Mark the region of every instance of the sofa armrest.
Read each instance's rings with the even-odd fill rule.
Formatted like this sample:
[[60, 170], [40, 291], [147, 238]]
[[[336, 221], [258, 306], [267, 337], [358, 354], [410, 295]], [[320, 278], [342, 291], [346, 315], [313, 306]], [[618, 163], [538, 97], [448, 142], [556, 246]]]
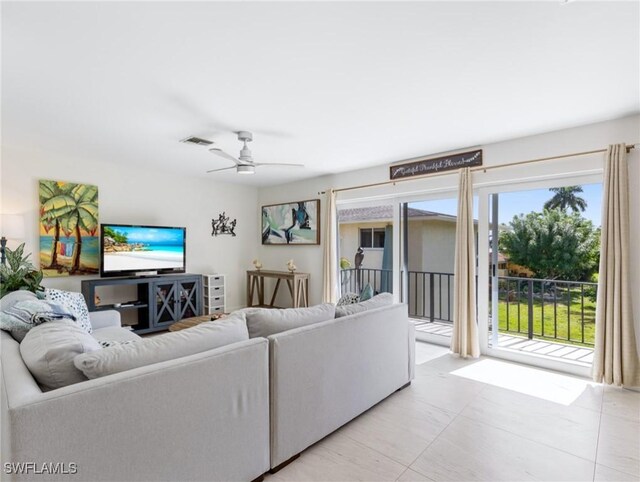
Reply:
[[79, 480], [253, 480], [269, 469], [268, 356], [268, 342], [260, 338], [237, 343], [178, 359], [155, 364], [80, 383], [45, 393], [22, 404], [7, 407], [8, 419], [2, 422], [10, 424], [10, 445], [3, 448], [3, 462], [75, 462]]
[[119, 312], [115, 310], [104, 310], [102, 311], [94, 311], [89, 313], [91, 325], [94, 330], [109, 327], [121, 327], [121, 317]]
[[270, 359], [271, 465], [277, 466], [324, 437], [408, 383], [411, 379], [410, 362], [410, 331], [406, 305], [396, 304], [298, 328], [270, 336]]

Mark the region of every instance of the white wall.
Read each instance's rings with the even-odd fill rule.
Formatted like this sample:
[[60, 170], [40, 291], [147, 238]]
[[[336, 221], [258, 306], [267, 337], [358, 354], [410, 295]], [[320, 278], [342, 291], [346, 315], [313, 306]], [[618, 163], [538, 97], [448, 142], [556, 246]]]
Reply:
[[[612, 143], [640, 143], [640, 116], [635, 115], [624, 118], [481, 146], [484, 151], [484, 166], [496, 165], [544, 157], [601, 149]], [[324, 176], [309, 180], [259, 189], [259, 204], [269, 204], [315, 198], [321, 198], [321, 219], [324, 226], [326, 199], [317, 193], [324, 190], [384, 181], [388, 180], [388, 165], [368, 169]], [[520, 180], [542, 178], [557, 175], [569, 175], [601, 169], [603, 154], [558, 160], [518, 167], [499, 169], [474, 174], [474, 185], [479, 186], [495, 183], [511, 184]], [[262, 246], [257, 249], [266, 269], [281, 269], [288, 258], [295, 258], [299, 270], [311, 273], [310, 296], [312, 304], [320, 302], [322, 293], [322, 271], [323, 259], [321, 246], [276, 247]], [[370, 200], [379, 196], [389, 197], [417, 195], [419, 200], [424, 192], [450, 192], [457, 188], [457, 176], [451, 175], [369, 189], [348, 191], [338, 195], [338, 200]], [[631, 199], [631, 240], [640, 240], [640, 149], [634, 149], [629, 156], [629, 167]], [[640, 250], [631, 249], [631, 279], [634, 317], [636, 324], [636, 335], [640, 341]], [[467, 145], [465, 139], [460, 139], [460, 146]], [[324, 243], [325, 228], [320, 242]], [[399, 160], [390, 158], [389, 163]]]
[[[257, 190], [252, 187], [217, 183], [212, 180], [176, 176], [158, 171], [151, 166], [146, 170], [139, 167], [96, 163], [86, 159], [72, 159], [37, 150], [25, 150], [3, 146], [1, 172], [2, 213], [20, 213], [25, 215], [27, 250], [33, 253], [33, 259], [39, 266], [38, 209], [38, 179], [51, 179], [96, 184], [99, 188], [99, 222], [179, 226], [187, 226], [187, 271], [191, 273], [224, 273], [228, 275], [227, 302], [231, 310], [245, 305], [245, 270], [251, 267], [251, 260], [255, 257], [259, 232]], [[211, 220], [223, 211], [232, 218], [238, 218], [237, 236], [211, 236]], [[80, 291], [80, 281], [91, 277], [74, 276], [61, 278], [46, 278], [45, 286]]]

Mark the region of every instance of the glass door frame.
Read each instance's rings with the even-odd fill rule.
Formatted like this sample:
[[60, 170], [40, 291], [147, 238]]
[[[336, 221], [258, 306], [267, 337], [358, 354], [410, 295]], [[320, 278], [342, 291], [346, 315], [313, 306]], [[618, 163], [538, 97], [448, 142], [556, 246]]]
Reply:
[[[478, 265], [477, 318], [479, 331], [481, 354], [527, 364], [533, 364], [531, 356], [511, 353], [489, 346], [489, 305], [491, 301], [489, 290], [489, 227], [490, 207], [489, 198], [491, 194], [581, 184], [603, 182], [603, 171], [599, 160], [596, 164], [582, 160], [576, 165], [574, 160], [547, 162], [525, 173], [505, 168], [505, 172], [495, 176], [490, 176], [483, 181], [481, 170], [475, 175], [473, 195], [478, 198], [478, 242], [477, 249]], [[434, 200], [458, 196], [458, 172], [452, 171], [451, 176], [444, 176], [437, 179], [425, 179], [423, 184], [417, 180], [415, 185], [407, 186], [407, 192], [393, 192], [398, 186], [379, 188], [360, 196], [354, 192], [345, 198], [336, 200], [336, 208], [351, 206], [361, 207], [388, 204], [393, 205], [393, 224], [400, 229], [393, 229], [393, 270], [397, 275], [393, 277], [393, 290], [394, 302], [406, 303], [406, 292], [400, 300], [400, 272], [403, 266], [401, 244], [405, 241], [400, 236], [402, 219], [401, 210], [403, 203]], [[561, 362], [539, 357], [535, 361], [535, 366], [566, 372], [585, 377], [589, 376], [588, 369]], [[438, 186], [431, 183], [438, 182]]]
[[[409, 195], [401, 195], [396, 198], [398, 205], [398, 211], [404, 213], [403, 207], [416, 202], [425, 202], [452, 199], [457, 201], [458, 195], [457, 185], [454, 187], [450, 186], [442, 188], [436, 188], [422, 191], [418, 194], [412, 193]], [[409, 293], [408, 248], [408, 216], [403, 218], [398, 233], [402, 232], [402, 252], [397, 254], [401, 260], [401, 267], [403, 274], [403, 285], [407, 287], [403, 292], [403, 297], [402, 302], [408, 305], [410, 300]], [[416, 330], [416, 339], [422, 341], [442, 346], [450, 346], [450, 337], [423, 332]]]
[[526, 180], [510, 182], [496, 182], [477, 185], [473, 192], [478, 194], [479, 204], [478, 215], [478, 311], [477, 315], [481, 354], [527, 364], [534, 364], [541, 367], [585, 377], [590, 377], [589, 368], [551, 359], [533, 354], [523, 354], [505, 350], [498, 347], [490, 346], [489, 316], [492, 299], [489, 287], [491, 261], [489, 257], [490, 248], [489, 244], [491, 215], [490, 208], [490, 198], [492, 194], [496, 194], [586, 184], [603, 183], [602, 171], [595, 173], [591, 171], [581, 173], [548, 176], [533, 180]]

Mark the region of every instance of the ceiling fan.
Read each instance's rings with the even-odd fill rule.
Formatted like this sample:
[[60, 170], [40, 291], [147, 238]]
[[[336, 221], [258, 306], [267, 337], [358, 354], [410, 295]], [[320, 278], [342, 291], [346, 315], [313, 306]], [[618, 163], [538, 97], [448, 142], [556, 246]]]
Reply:
[[243, 148], [241, 149], [239, 159], [225, 152], [216, 146], [208, 150], [217, 155], [235, 163], [236, 165], [224, 168], [208, 170], [207, 173], [222, 171], [232, 169], [236, 169], [238, 174], [255, 174], [255, 168], [261, 166], [277, 166], [300, 167], [304, 167], [304, 164], [278, 163], [268, 163], [254, 162], [252, 156], [251, 150], [248, 148], [247, 143], [252, 141], [253, 139], [252, 133], [247, 131], [237, 131], [238, 140], [244, 143]]

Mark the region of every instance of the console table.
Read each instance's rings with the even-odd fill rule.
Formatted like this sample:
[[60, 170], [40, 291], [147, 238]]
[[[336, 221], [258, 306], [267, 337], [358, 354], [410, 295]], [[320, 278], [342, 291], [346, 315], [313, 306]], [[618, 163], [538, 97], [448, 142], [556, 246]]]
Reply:
[[[283, 280], [286, 282], [292, 299], [292, 307], [297, 308], [302, 306], [309, 307], [309, 274], [305, 273], [261, 270], [251, 270], [247, 272], [247, 306], [250, 307], [256, 306], [273, 308], [280, 285]], [[269, 278], [276, 279], [276, 284], [272, 295], [269, 304], [265, 304], [265, 278]], [[257, 296], [257, 304], [254, 304], [254, 297]]]
[[[123, 314], [132, 314], [132, 323], [123, 323], [130, 326], [135, 332], [141, 334], [164, 330], [174, 323], [183, 319], [202, 315], [203, 307], [203, 293], [202, 274], [175, 274], [174, 275], [124, 278], [105, 278], [82, 281], [82, 292], [88, 307], [89, 311], [96, 311], [116, 309]], [[105, 297], [111, 298], [111, 302], [97, 304], [98, 291]]]

